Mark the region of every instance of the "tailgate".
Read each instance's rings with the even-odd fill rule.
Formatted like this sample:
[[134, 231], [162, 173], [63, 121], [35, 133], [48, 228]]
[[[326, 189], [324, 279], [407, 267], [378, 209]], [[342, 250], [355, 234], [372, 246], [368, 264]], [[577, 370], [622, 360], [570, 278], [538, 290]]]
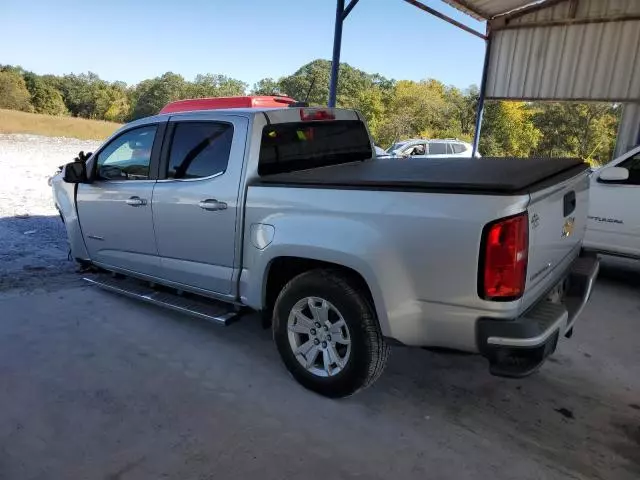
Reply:
[[531, 202], [528, 209], [530, 226], [529, 231], [529, 254], [524, 304], [529, 304], [538, 298], [527, 298], [532, 294], [537, 296], [553, 286], [561, 273], [557, 268], [569, 256], [578, 254], [585, 234], [588, 210], [589, 190], [588, 171], [584, 171], [569, 179], [541, 190], [531, 193]]

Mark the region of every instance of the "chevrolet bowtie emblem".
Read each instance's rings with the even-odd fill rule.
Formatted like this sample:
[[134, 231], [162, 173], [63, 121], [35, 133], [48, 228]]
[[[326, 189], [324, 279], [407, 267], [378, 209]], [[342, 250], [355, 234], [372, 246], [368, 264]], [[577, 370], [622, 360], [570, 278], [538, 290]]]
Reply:
[[573, 233], [574, 229], [575, 219], [574, 218], [570, 218], [566, 220], [565, 220], [562, 231], [562, 236], [563, 238], [568, 237]]

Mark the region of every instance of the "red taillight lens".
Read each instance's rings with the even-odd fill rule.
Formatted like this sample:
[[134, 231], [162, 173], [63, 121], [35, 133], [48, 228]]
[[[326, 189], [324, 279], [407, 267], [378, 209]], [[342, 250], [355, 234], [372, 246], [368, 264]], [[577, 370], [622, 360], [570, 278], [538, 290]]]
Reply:
[[335, 120], [335, 115], [332, 111], [328, 110], [316, 109], [306, 109], [302, 108], [300, 111], [300, 119], [303, 121], [333, 120]]
[[525, 287], [528, 255], [528, 216], [526, 212], [515, 216], [500, 220], [485, 227], [483, 242], [483, 249], [481, 263], [479, 293], [484, 299], [506, 301], [514, 300], [522, 296]]

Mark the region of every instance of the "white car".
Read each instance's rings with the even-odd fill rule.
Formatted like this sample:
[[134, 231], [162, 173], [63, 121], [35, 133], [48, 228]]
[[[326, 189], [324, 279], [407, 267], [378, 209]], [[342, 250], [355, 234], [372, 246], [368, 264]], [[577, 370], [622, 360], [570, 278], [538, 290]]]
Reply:
[[[395, 143], [387, 149], [387, 154], [392, 157], [407, 158], [407, 157], [418, 158], [431, 158], [462, 157], [471, 158], [473, 149], [471, 144], [457, 139], [433, 139], [429, 140], [421, 139], [410, 139]], [[477, 151], [475, 157], [481, 156]]]
[[590, 203], [586, 236], [584, 242], [584, 249], [597, 252], [628, 257], [640, 258], [640, 145], [634, 149], [592, 173], [591, 178]]

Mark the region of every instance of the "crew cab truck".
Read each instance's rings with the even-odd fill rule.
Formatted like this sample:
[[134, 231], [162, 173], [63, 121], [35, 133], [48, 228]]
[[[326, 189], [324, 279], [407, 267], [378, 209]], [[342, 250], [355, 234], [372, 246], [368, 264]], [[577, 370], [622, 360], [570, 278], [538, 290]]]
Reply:
[[450, 348], [485, 355], [493, 374], [514, 377], [532, 374], [555, 349], [559, 338], [571, 335], [577, 317], [587, 301], [598, 270], [597, 258], [579, 256], [586, 225], [589, 184], [587, 166], [578, 160], [494, 159], [446, 159], [423, 163], [376, 159], [365, 122], [356, 110], [299, 107], [215, 109], [214, 102], [206, 110], [176, 111], [138, 120], [121, 128], [85, 161], [72, 162], [52, 181], [54, 196], [66, 226], [74, 259], [114, 274], [88, 278], [94, 283], [108, 289], [224, 324], [247, 310], [266, 312], [282, 362], [302, 386], [329, 397], [347, 396], [372, 383], [383, 370], [391, 344]]

